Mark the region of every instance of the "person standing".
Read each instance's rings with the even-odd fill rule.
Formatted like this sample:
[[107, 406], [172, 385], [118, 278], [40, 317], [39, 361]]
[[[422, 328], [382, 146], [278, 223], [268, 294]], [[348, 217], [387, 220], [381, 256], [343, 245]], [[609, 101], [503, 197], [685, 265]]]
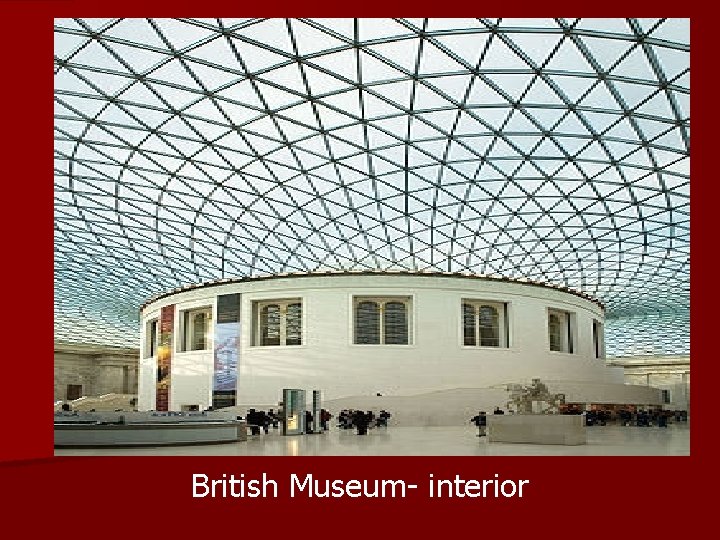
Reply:
[[487, 420], [485, 411], [479, 411], [478, 415], [475, 416], [470, 420], [478, 427], [479, 431], [478, 437], [482, 437], [486, 435], [486, 430]]
[[357, 429], [357, 435], [367, 435], [368, 427], [370, 420], [366, 414], [361, 410], [356, 410], [354, 417], [354, 423]]

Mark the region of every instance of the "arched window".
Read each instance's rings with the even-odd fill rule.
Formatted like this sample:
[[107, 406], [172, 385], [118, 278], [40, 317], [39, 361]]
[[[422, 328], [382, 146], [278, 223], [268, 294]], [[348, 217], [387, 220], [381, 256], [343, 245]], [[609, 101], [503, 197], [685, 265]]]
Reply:
[[408, 344], [407, 308], [405, 303], [401, 302], [386, 302], [384, 312], [384, 322], [385, 344]]
[[476, 309], [474, 305], [467, 303], [463, 303], [462, 307], [463, 315], [463, 344], [467, 346], [473, 346], [477, 345], [476, 330]]
[[355, 297], [354, 302], [354, 344], [408, 345], [410, 341], [410, 299], [406, 297]]
[[497, 347], [508, 347], [509, 339], [507, 320], [507, 304], [480, 300], [464, 300], [462, 304], [462, 317], [463, 345], [468, 346]]
[[380, 308], [379, 303], [372, 301], [362, 301], [357, 304], [355, 311], [356, 315], [355, 320], [355, 343], [360, 344], [380, 344]]
[[253, 303], [253, 345], [260, 346], [272, 346], [301, 345], [303, 329], [302, 322], [302, 302], [298, 299], [262, 301]]
[[302, 304], [298, 302], [287, 305], [286, 322], [286, 334], [285, 345], [300, 345], [302, 340]]

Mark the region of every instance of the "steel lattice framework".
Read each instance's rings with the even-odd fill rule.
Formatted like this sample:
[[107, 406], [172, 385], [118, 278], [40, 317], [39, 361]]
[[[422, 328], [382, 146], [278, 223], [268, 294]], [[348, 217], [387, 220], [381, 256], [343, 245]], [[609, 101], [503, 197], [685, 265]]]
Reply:
[[[598, 298], [608, 307], [609, 354], [687, 352], [689, 327], [689, 20], [672, 19], [58, 19], [55, 28], [55, 220], [56, 338], [137, 345], [137, 307], [151, 295], [186, 284], [231, 277], [333, 269], [429, 270], [527, 278], [574, 288]], [[639, 348], [622, 339], [621, 325], [660, 336]]]

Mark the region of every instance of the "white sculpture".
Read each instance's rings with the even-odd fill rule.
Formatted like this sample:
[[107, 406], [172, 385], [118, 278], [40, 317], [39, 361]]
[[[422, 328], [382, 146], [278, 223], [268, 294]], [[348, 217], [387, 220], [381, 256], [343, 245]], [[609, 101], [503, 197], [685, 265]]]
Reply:
[[565, 404], [565, 394], [551, 394], [546, 386], [540, 379], [534, 378], [531, 385], [509, 384], [505, 387], [510, 393], [510, 399], [507, 403], [507, 408], [517, 414], [557, 414], [561, 405]]

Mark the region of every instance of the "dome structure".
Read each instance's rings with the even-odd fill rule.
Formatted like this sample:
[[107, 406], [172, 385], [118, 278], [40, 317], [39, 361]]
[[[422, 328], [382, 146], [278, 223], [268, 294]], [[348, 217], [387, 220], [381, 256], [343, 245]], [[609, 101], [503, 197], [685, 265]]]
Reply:
[[57, 339], [138, 346], [139, 306], [155, 294], [194, 283], [283, 273], [364, 270], [461, 273], [537, 281], [575, 290], [598, 299], [606, 308], [607, 355], [688, 353], [689, 341], [689, 23], [687, 19], [57, 19], [55, 25], [55, 330]]

